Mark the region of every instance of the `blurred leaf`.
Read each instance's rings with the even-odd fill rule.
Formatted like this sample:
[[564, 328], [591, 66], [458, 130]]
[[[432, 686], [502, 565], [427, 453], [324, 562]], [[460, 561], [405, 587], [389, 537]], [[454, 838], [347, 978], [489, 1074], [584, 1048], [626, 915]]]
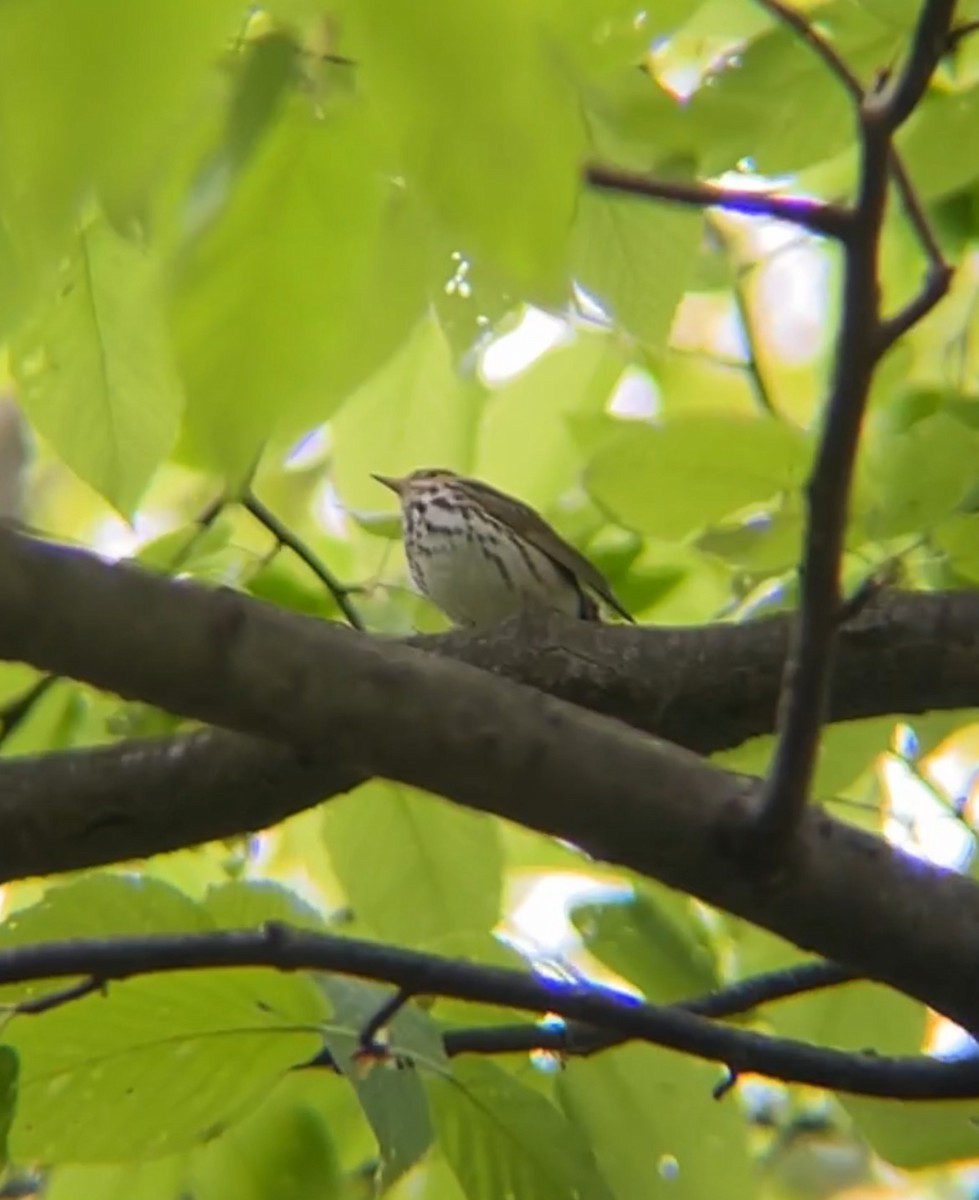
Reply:
[[8, 1140], [16, 1109], [18, 1088], [19, 1060], [15, 1052], [6, 1046], [0, 1045], [0, 1169], [5, 1168], [9, 1161]]
[[725, 1200], [753, 1197], [758, 1187], [748, 1152], [746, 1121], [736, 1105], [716, 1102], [711, 1093], [719, 1078], [718, 1067], [669, 1051], [645, 1045], [629, 1045], [592, 1058], [571, 1060], [557, 1082], [559, 1099], [582, 1142], [591, 1148], [617, 1197], [672, 1197], [676, 1200], [699, 1200], [715, 1193], [721, 1179]]
[[[979, 154], [974, 133], [979, 115], [979, 86], [966, 92], [928, 93], [901, 131], [898, 141], [904, 163], [921, 198], [927, 200], [937, 199], [966, 186], [979, 176]], [[950, 154], [939, 152], [942, 145], [956, 147], [956, 153]]]
[[442, 1152], [448, 1160], [468, 1200], [498, 1200], [502, 1195], [528, 1200], [612, 1200], [610, 1190], [596, 1168], [588, 1145], [550, 1102], [491, 1062], [472, 1059], [455, 1060], [451, 1078], [431, 1077], [426, 1084]]
[[605, 306], [619, 325], [649, 348], [658, 349], [665, 345], [678, 304], [690, 284], [697, 261], [696, 253], [703, 229], [703, 214], [676, 208], [657, 207], [640, 198], [618, 197], [585, 191], [579, 204], [574, 236], [572, 266], [576, 280]]
[[121, 0], [10, 0], [0, 6], [0, 110], [3, 114], [0, 166], [0, 228], [5, 228], [20, 253], [22, 265], [32, 274], [54, 265], [68, 244], [71, 224], [81, 204], [97, 189], [111, 208], [132, 203], [149, 180], [176, 122], [185, 121], [226, 41], [243, 19], [238, 0], [199, 4], [194, 0], [177, 0], [148, 8]]
[[335, 106], [319, 120], [295, 98], [262, 140], [224, 209], [206, 224], [183, 261], [175, 293], [173, 319], [187, 391], [186, 444], [192, 456], [234, 478], [248, 467], [273, 430], [280, 436], [295, 436], [329, 416], [344, 395], [331, 387], [337, 373], [345, 376], [351, 357], [364, 354], [356, 321], [364, 274], [372, 267], [385, 192], [364, 112], [352, 104]]
[[479, 428], [474, 474], [515, 495], [534, 506], [546, 510], [561, 494], [579, 483], [583, 457], [574, 433], [578, 422], [602, 413], [626, 364], [614, 340], [606, 335], [579, 333], [573, 342], [546, 351], [528, 368], [488, 394]]
[[651, 885], [627, 899], [577, 904], [568, 914], [589, 952], [640, 990], [650, 1002], [669, 1004], [709, 992], [719, 985], [719, 975], [705, 930], [694, 914], [688, 898]]
[[584, 138], [571, 89], [544, 42], [531, 10], [519, 0], [483, 0], [462, 7], [433, 0], [404, 9], [377, 0], [350, 5], [344, 15], [354, 57], [361, 63], [365, 90], [376, 107], [377, 122], [393, 145], [411, 191], [416, 189], [457, 240], [459, 250], [534, 297], [561, 304], [567, 289], [566, 254], [577, 191]]
[[801, 430], [769, 419], [745, 420], [719, 414], [677, 417], [656, 428], [632, 423], [599, 449], [585, 477], [589, 493], [620, 522], [633, 529], [667, 539], [680, 539], [753, 503], [764, 503], [780, 491], [797, 489], [806, 475], [811, 442]]
[[288, 888], [271, 880], [238, 880], [209, 888], [203, 903], [204, 910], [218, 928], [245, 929], [259, 927], [268, 922], [281, 922], [315, 931], [325, 931], [326, 923], [322, 915]]
[[782, 1001], [766, 1009], [766, 1020], [778, 1035], [847, 1051], [909, 1056], [920, 1052], [926, 1029], [927, 1013], [924, 1005], [883, 986], [861, 982], [823, 990]]
[[907, 1103], [841, 1095], [837, 1098], [852, 1118], [861, 1136], [866, 1138], [873, 1150], [894, 1167], [912, 1171], [979, 1157], [979, 1128], [976, 1121], [977, 1109], [975, 1100], [920, 1103], [914, 1103], [912, 1117]]
[[[748, 159], [759, 172], [769, 175], [792, 173], [836, 154], [852, 143], [855, 135], [855, 116], [852, 102], [832, 74], [795, 31], [780, 25], [753, 41], [691, 98], [691, 116], [704, 132], [700, 143], [706, 175], [714, 175]], [[901, 49], [903, 30], [891, 21], [879, 18], [844, 0], [819, 7], [819, 30], [829, 32], [832, 41], [857, 76], [868, 80]]]
[[283, 1078], [253, 1113], [197, 1152], [188, 1163], [188, 1180], [181, 1192], [198, 1200], [295, 1200], [339, 1200], [343, 1196], [339, 1156], [309, 1079], [294, 1073]]
[[355, 913], [381, 938], [406, 945], [435, 947], [443, 939], [466, 934], [483, 934], [494, 927], [500, 915], [502, 856], [495, 819], [405, 787], [376, 780], [329, 804], [324, 815], [324, 834], [334, 868]]
[[393, 507], [395, 497], [370, 477], [373, 472], [400, 475], [422, 466], [444, 466], [465, 471], [471, 460], [478, 416], [478, 393], [475, 384], [463, 382], [454, 370], [445, 336], [437, 322], [430, 315], [418, 324], [400, 350], [349, 399], [332, 424], [336, 486], [347, 505], [376, 511]]
[[131, 516], [153, 472], [173, 446], [183, 405], [182, 391], [170, 351], [158, 287], [158, 267], [150, 255], [97, 218], [79, 234], [66, 265], [59, 272], [57, 289], [14, 347], [14, 368], [20, 384], [20, 398], [29, 416], [67, 464], [126, 516]]
[[940, 412], [902, 429], [883, 428], [870, 432], [859, 462], [857, 486], [864, 511], [863, 524], [871, 538], [887, 538], [929, 528], [953, 512], [979, 477], [979, 438], [960, 422]]

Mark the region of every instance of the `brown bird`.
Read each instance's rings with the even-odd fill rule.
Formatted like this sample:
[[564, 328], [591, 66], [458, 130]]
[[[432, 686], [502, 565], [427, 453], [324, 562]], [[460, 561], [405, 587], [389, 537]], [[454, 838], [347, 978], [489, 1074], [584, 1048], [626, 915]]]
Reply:
[[586, 620], [601, 620], [592, 592], [626, 620], [633, 620], [596, 567], [565, 541], [528, 505], [483, 483], [444, 469], [419, 469], [400, 479], [376, 474], [374, 478], [397, 494], [402, 506], [405, 553], [415, 585], [457, 625], [483, 627], [496, 624], [530, 606], [552, 608]]

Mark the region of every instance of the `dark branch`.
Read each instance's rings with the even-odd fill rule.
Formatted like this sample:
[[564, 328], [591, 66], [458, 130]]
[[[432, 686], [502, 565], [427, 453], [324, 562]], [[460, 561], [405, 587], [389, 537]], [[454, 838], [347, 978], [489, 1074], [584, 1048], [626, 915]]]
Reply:
[[[841, 612], [840, 573], [851, 483], [863, 416], [879, 356], [890, 343], [930, 309], [947, 287], [947, 275], [938, 268], [941, 256], [890, 140], [895, 130], [919, 100], [943, 49], [954, 7], [952, 0], [928, 0], [922, 11], [907, 64], [894, 80], [863, 98], [858, 107], [861, 160], [857, 199], [843, 244], [844, 264], [843, 293], [831, 391], [817, 455], [808, 487], [808, 524], [801, 570], [801, 600], [796, 633], [786, 670], [779, 710], [779, 740], [759, 816], [755, 847], [769, 863], [781, 861], [789, 848], [807, 802], [821, 734]], [[888, 175], [891, 171], [931, 263], [928, 285], [890, 325], [882, 324], [880, 312], [879, 247], [886, 203]], [[845, 68], [823, 55], [856, 101], [861, 95]]]
[[704, 183], [663, 180], [605, 165], [595, 164], [586, 167], [585, 180], [596, 189], [649, 198], [700, 208], [716, 207], [746, 215], [765, 216], [794, 224], [818, 235], [837, 239], [844, 236], [848, 222], [848, 211], [839, 206], [805, 198], [773, 195], [768, 193], [722, 187]]
[[[913, 995], [969, 1028], [979, 1028], [979, 962], [973, 952], [979, 917], [979, 891], [973, 881], [932, 868], [814, 809], [805, 814], [794, 869], [775, 881], [759, 876], [732, 851], [735, 836], [754, 815], [757, 781], [717, 769], [681, 749], [472, 667], [318, 620], [290, 615], [243, 596], [162, 578], [0, 530], [0, 656], [16, 658], [172, 711], [284, 745], [282, 750], [234, 739], [223, 742], [229, 759], [250, 767], [245, 795], [199, 803], [201, 792], [154, 792], [148, 818], [158, 850], [256, 827], [263, 815], [279, 820], [303, 793], [306, 805], [373, 775], [407, 783], [575, 843], [595, 857], [629, 867], [755, 922], [826, 958]], [[75, 861], [96, 846], [133, 847], [128, 817], [135, 797], [118, 794], [116, 808], [74, 809], [64, 829], [51, 822], [51, 808], [20, 809], [25, 821], [0, 843], [7, 868], [16, 876], [39, 847]], [[534, 624], [534, 642], [550, 628], [572, 630], [582, 623]], [[276, 769], [287, 777], [289, 788], [279, 789]]]
[[592, 985], [560, 984], [516, 970], [474, 964], [355, 939], [294, 929], [276, 924], [259, 931], [223, 931], [198, 934], [86, 939], [16, 947], [0, 952], [0, 984], [85, 975], [105, 982], [176, 970], [265, 966], [280, 970], [329, 971], [397, 985], [403, 991], [499, 1005], [542, 1014], [553, 1013], [632, 1039], [651, 1042], [724, 1064], [732, 1071], [753, 1073], [814, 1086], [897, 1099], [956, 1098], [979, 1096], [979, 1060], [944, 1062], [919, 1058], [887, 1058], [815, 1048], [807, 1044], [723, 1026], [679, 1008], [664, 1008], [633, 1001]]
[[919, 102], [939, 61], [948, 48], [956, 0], [925, 0], [912, 36], [909, 55], [901, 71], [875, 95], [868, 98], [864, 111], [864, 120], [869, 123], [880, 122], [886, 135], [892, 135], [911, 114]]
[[[697, 1015], [717, 1019], [747, 1013], [766, 1004], [854, 981], [856, 976], [835, 964], [816, 961], [756, 976], [671, 1007]], [[581, 1023], [569, 1023], [564, 1025], [542, 1024], [486, 1027], [448, 1030], [445, 1035], [445, 1047], [448, 1054], [472, 1053], [493, 1054], [542, 1050], [573, 1056], [587, 1056], [622, 1043], [626, 1039]]]

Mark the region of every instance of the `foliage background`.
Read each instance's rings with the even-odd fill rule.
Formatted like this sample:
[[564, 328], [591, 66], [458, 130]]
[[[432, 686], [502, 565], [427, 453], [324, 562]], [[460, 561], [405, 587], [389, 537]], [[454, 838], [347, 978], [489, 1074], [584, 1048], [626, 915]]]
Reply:
[[[750, 0], [666, 0], [645, 10], [619, 0], [497, 0], [492, 4], [272, 1], [248, 17], [236, 3], [9, 0], [0, 9], [0, 324], [8, 351], [8, 388], [29, 423], [35, 451], [23, 456], [13, 409], [4, 416], [8, 512], [55, 536], [334, 620], [337, 599], [235, 499], [260, 455], [252, 490], [342, 583], [366, 627], [381, 634], [441, 628], [441, 617], [408, 591], [393, 509], [370, 475], [439, 464], [479, 476], [530, 501], [592, 557], [643, 623], [733, 621], [794, 604], [806, 477], [834, 345], [837, 253], [794, 228], [585, 189], [581, 165], [595, 159], [673, 179], [770, 180], [832, 200], [847, 195], [856, 169], [853, 116], [841, 89], [795, 35]], [[381, 992], [353, 982], [240, 971], [143, 978], [39, 1016], [14, 1015], [4, 1032], [14, 1168], [53, 1165], [52, 1196], [367, 1196], [379, 1185], [404, 1198], [828, 1195], [845, 1188], [967, 1193], [979, 1144], [972, 1106], [841, 1099], [746, 1081], [718, 1104], [715, 1067], [638, 1044], [570, 1063], [445, 1058], [434, 1022], [474, 1023], [473, 1011], [447, 1002], [399, 1016], [391, 1035], [424, 1069], [360, 1071], [348, 1057]], [[541, 922], [518, 920], [530, 880], [573, 891], [582, 958], [568, 932], [536, 951], [671, 1002], [802, 957], [793, 947], [649, 882], [606, 872], [557, 842], [378, 780], [251, 841], [183, 852], [124, 871], [9, 887], [0, 941], [247, 926], [278, 917], [491, 963], [518, 963], [513, 938], [541, 938]], [[846, 581], [851, 587], [897, 556], [914, 587], [972, 587], [979, 576], [975, 349], [979, 57], [968, 39], [947, 60], [897, 142], [957, 273], [949, 299], [889, 353], [873, 385], [847, 535]], [[844, 815], [969, 868], [972, 836], [953, 803], [968, 799], [972, 715], [947, 712], [895, 731], [896, 717], [847, 724], [828, 731], [815, 789]], [[908, 1054], [949, 1035], [916, 1002], [859, 983], [772, 1008], [762, 1027], [825, 1045]], [[5, 742], [4, 754], [35, 753], [169, 730], [175, 718], [59, 680]], [[832, 0], [802, 5], [863, 79], [898, 60], [919, 10], [916, 0]], [[893, 308], [917, 287], [923, 259], [896, 205], [884, 228], [880, 281]], [[36, 677], [26, 666], [2, 665], [0, 699], [13, 702]], [[770, 737], [723, 756], [740, 770], [765, 770]], [[350, 1077], [289, 1069], [315, 1056], [324, 1039]], [[512, 943], [491, 937], [503, 916]]]

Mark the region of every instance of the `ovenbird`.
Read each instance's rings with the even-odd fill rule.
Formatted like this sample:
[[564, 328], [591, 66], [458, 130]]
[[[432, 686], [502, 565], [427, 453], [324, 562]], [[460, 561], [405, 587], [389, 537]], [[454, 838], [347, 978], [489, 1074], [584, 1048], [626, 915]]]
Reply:
[[632, 620], [598, 569], [559, 536], [532, 508], [486, 484], [443, 469], [419, 469], [400, 479], [374, 474], [375, 479], [396, 493], [401, 501], [405, 551], [411, 575], [417, 587], [456, 625], [484, 627], [500, 622], [531, 606], [551, 608], [588, 620], [601, 619], [592, 592], [627, 620]]

